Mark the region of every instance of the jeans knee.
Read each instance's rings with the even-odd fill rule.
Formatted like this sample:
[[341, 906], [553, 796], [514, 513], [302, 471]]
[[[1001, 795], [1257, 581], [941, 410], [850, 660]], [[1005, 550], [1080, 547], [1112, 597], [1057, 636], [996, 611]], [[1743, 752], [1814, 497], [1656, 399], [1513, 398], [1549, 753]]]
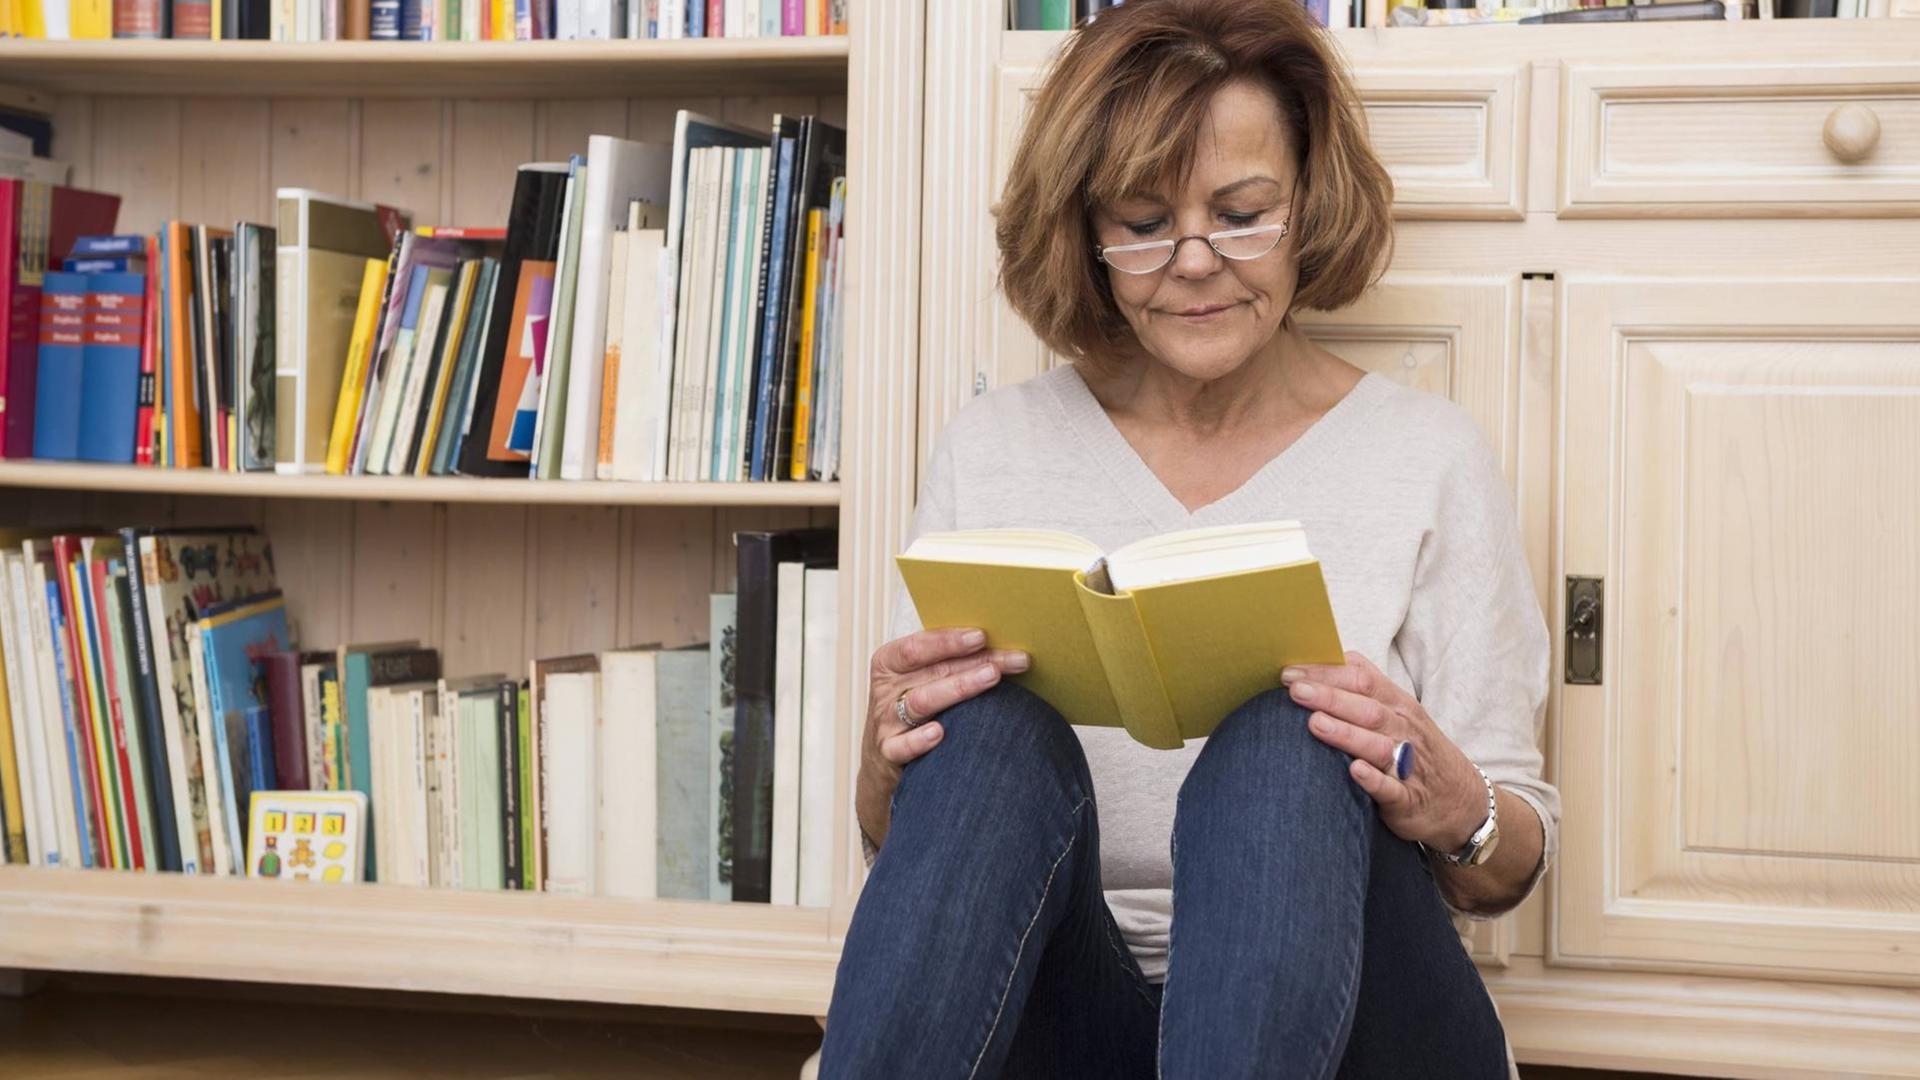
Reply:
[[1092, 788], [1081, 744], [1063, 717], [1030, 690], [1004, 681], [979, 695], [946, 709], [937, 718], [945, 731], [939, 744], [907, 766], [900, 781], [903, 789], [911, 779], [923, 782], [932, 774], [950, 778], [967, 787], [982, 804], [1010, 812], [1036, 798], [1077, 804]]
[[1278, 789], [1321, 798], [1331, 788], [1356, 788], [1348, 778], [1346, 755], [1318, 740], [1307, 727], [1312, 710], [1295, 702], [1286, 688], [1274, 688], [1255, 695], [1227, 716], [1210, 735], [1181, 789], [1183, 799], [1190, 788]]

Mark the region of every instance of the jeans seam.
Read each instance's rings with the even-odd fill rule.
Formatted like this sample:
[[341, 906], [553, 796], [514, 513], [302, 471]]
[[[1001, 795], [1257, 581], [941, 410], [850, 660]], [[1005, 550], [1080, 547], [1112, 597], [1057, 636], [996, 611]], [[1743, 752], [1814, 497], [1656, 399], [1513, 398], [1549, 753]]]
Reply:
[[[1172, 984], [1171, 979], [1174, 941], [1170, 922], [1166, 960], [1166, 977], [1163, 981], [1158, 1009], [1155, 1056], [1156, 1080], [1162, 1080], [1163, 1076], [1165, 1040], [1164, 1031], [1167, 1010], [1166, 1005]], [[1176, 796], [1176, 823], [1170, 834], [1170, 862], [1177, 868], [1179, 800]]]
[[1102, 926], [1102, 935], [1110, 950], [1119, 960], [1123, 976], [1148, 1005], [1157, 1009], [1158, 1004], [1151, 994], [1143, 975], [1134, 969], [1130, 952], [1126, 952], [1114, 933], [1115, 928], [1109, 912], [1103, 911]]
[[[1066, 845], [1053, 862], [1034, 912], [1022, 934], [993, 1022], [988, 1031], [969, 1073], [969, 1080], [977, 1074], [1004, 1012], [1007, 999], [1010, 995], [1013, 981], [1017, 976], [1020, 959], [1032, 930], [1043, 910], [1059, 865], [1072, 852], [1080, 830], [1080, 823], [1076, 820]], [[1084, 796], [1069, 813], [1069, 817], [1077, 819], [1082, 809], [1092, 800]]]
[[[1342, 983], [1346, 994], [1340, 1000], [1352, 1000], [1353, 1007], [1357, 1008], [1358, 979], [1362, 958], [1363, 948], [1352, 948], [1350, 952], [1350, 963]], [[1361, 857], [1371, 863], [1371, 851], [1373, 843], [1373, 813], [1370, 807], [1369, 812], [1364, 816], [1362, 829], [1366, 842], [1361, 849]], [[1325, 1049], [1317, 1056], [1324, 1065], [1335, 1065], [1333, 1051], [1341, 1033], [1336, 1029], [1330, 1032]], [[1353, 901], [1364, 912], [1367, 889], [1363, 888]], [[1361, 921], [1361, 932], [1364, 933], [1364, 916]], [[1330, 1075], [1323, 1071], [1313, 1075]]]

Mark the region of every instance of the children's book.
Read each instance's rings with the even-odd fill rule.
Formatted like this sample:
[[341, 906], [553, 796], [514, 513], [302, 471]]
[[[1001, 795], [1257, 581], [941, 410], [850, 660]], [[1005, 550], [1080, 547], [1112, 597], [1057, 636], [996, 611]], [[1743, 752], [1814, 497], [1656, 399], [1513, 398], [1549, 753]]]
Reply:
[[1234, 708], [1261, 691], [1279, 686], [1281, 668], [1291, 664], [1340, 664], [1344, 654], [1320, 567], [1298, 522], [1282, 521], [1181, 531], [1145, 539], [1108, 553], [1074, 534], [1050, 530], [992, 529], [927, 534], [896, 559], [924, 626], [972, 626], [985, 630], [990, 648], [1024, 650], [1033, 666], [1010, 679], [1038, 694], [1073, 724], [1124, 727], [1139, 743], [1168, 750], [1210, 733]]
[[252, 792], [250, 804], [246, 876], [300, 881], [359, 882], [368, 816], [366, 795], [356, 791], [329, 792], [268, 790]]

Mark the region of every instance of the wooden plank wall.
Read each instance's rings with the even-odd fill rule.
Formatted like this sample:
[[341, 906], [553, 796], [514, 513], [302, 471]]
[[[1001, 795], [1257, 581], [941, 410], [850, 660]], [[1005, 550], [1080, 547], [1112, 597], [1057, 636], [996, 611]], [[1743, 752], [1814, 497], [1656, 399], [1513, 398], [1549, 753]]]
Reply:
[[[303, 646], [324, 648], [346, 641], [416, 638], [439, 647], [450, 675], [524, 671], [527, 659], [653, 641], [671, 645], [708, 640], [708, 593], [733, 589], [734, 530], [834, 523], [834, 509], [546, 507], [149, 496], [0, 490], [0, 524], [81, 525], [254, 523], [267, 530]], [[844, 125], [845, 97], [753, 97], [539, 101], [126, 98], [66, 97], [57, 102], [55, 156], [74, 164], [73, 184], [122, 194], [121, 231], [151, 231], [173, 218], [225, 225], [242, 220], [270, 221], [274, 188], [304, 186], [410, 208], [422, 224], [494, 225], [503, 222], [517, 164], [584, 153], [589, 133], [670, 141], [674, 111], [682, 106], [757, 128], [775, 113], [815, 112]]]

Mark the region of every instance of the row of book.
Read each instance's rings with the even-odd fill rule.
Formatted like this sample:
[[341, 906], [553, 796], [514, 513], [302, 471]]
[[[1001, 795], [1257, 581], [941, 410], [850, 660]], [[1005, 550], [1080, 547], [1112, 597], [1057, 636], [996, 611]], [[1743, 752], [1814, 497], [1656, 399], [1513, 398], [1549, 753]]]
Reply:
[[832, 529], [739, 534], [740, 592], [711, 596], [710, 642], [672, 649], [651, 645], [533, 661], [526, 673], [445, 678], [437, 652], [411, 641], [299, 649], [266, 538], [247, 528], [177, 531], [127, 528], [115, 533], [9, 533], [0, 565], [0, 861], [19, 864], [616, 896], [827, 904], [832, 857], [837, 576]]
[[12, 302], [1, 312], [0, 401], [7, 432], [0, 456], [249, 471], [693, 481], [831, 480], [838, 476], [843, 334], [845, 131], [813, 116], [776, 116], [760, 131], [681, 111], [671, 145], [592, 135], [585, 155], [518, 169], [506, 227], [412, 227], [408, 212], [296, 187], [278, 190], [274, 223], [239, 222], [231, 228], [175, 221], [152, 236], [112, 235], [117, 197], [0, 178], [0, 250]]
[[843, 35], [847, 32], [846, 0], [0, 0], [0, 36], [50, 40], [129, 39], [267, 40], [282, 42], [350, 40], [493, 41], [564, 39], [652, 39], [772, 37]]
[[[1920, 15], [1920, 5], [1911, 0], [1538, 0], [1516, 3], [1505, 0], [1385, 0], [1383, 25], [1395, 27], [1531, 23], [1749, 19], [1768, 18], [1841, 18], [1884, 17], [1897, 14]], [[1068, 30], [1124, 4], [1127, 0], [1008, 0], [1007, 28], [1018, 30]], [[1300, 0], [1318, 24], [1336, 30], [1370, 25], [1367, 0]]]

